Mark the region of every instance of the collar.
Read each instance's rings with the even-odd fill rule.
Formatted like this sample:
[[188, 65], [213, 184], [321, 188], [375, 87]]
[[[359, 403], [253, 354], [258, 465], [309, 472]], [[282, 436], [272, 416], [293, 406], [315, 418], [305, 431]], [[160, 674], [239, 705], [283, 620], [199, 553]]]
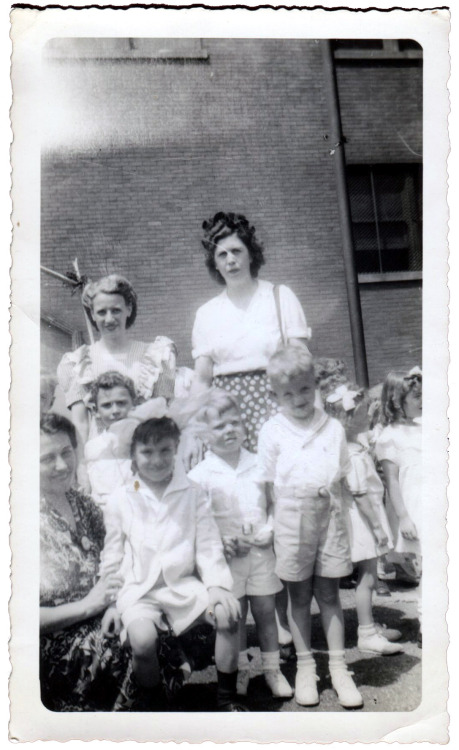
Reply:
[[211, 467], [213, 471], [223, 474], [230, 473], [238, 475], [256, 466], [257, 464], [257, 458], [255, 454], [249, 452], [245, 448], [241, 447], [241, 450], [238, 464], [236, 468], [231, 467], [226, 461], [209, 449], [206, 454], [204, 461]]
[[330, 417], [323, 411], [315, 408], [312, 420], [307, 426], [303, 427], [292, 422], [280, 412], [273, 418], [280, 421], [282, 425], [302, 439], [304, 445], [308, 444], [314, 437], [330, 420]]
[[[175, 462], [174, 470], [171, 480], [167, 486], [163, 495], [162, 500], [168, 495], [176, 492], [180, 492], [190, 488], [191, 484], [186, 475], [182, 459], [177, 455]], [[132, 493], [140, 490], [156, 498], [156, 496], [154, 492], [138, 474], [135, 474], [131, 482], [130, 489]], [[136, 481], [139, 486], [136, 491]]]

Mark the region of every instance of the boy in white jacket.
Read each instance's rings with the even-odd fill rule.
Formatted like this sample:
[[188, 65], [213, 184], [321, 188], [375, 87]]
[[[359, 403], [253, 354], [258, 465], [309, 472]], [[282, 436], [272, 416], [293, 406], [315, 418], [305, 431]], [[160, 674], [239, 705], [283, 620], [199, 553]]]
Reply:
[[134, 475], [132, 482], [112, 495], [105, 510], [106, 538], [101, 561], [101, 575], [123, 572], [124, 581], [118, 593], [116, 606], [133, 655], [133, 671], [137, 685], [149, 692], [153, 704], [157, 695], [159, 672], [157, 654], [158, 631], [167, 629], [164, 616], [176, 636], [198, 624], [211, 621], [216, 627], [215, 659], [218, 681], [217, 702], [220, 711], [246, 711], [235, 701], [239, 642], [237, 625], [240, 615], [239, 604], [232, 594], [232, 578], [224, 557], [220, 535], [202, 490], [187, 479], [181, 461], [175, 459], [181, 431], [170, 418], [148, 419], [137, 427], [133, 436], [131, 450]]

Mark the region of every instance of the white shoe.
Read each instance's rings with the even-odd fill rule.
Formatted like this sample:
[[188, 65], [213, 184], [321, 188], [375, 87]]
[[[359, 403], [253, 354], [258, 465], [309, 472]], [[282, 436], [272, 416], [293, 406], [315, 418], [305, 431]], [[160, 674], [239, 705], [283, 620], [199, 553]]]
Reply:
[[383, 624], [376, 624], [375, 622], [375, 627], [377, 632], [384, 637], [387, 641], [394, 642], [400, 640], [402, 634], [399, 630], [390, 628]]
[[344, 708], [359, 708], [363, 706], [363, 699], [359, 691], [358, 691], [352, 678], [353, 673], [348, 671], [345, 667], [331, 671], [331, 679], [333, 687], [337, 694], [339, 702]]
[[315, 672], [315, 668], [311, 669], [309, 668], [303, 669], [299, 668], [297, 671], [295, 681], [295, 700], [297, 704], [304, 706], [316, 706], [319, 702], [319, 696], [317, 688], [317, 683], [319, 679]]
[[249, 669], [238, 670], [237, 681], [237, 685], [236, 689], [237, 695], [243, 696], [247, 695], [250, 678], [251, 674]]
[[390, 642], [379, 632], [376, 631], [367, 635], [359, 635], [358, 640], [358, 649], [364, 653], [384, 655], [392, 655], [403, 651], [402, 645]]
[[289, 698], [293, 697], [293, 692], [294, 692], [289, 683], [279, 668], [276, 670], [266, 670], [264, 673], [265, 680], [273, 696], [277, 698]]

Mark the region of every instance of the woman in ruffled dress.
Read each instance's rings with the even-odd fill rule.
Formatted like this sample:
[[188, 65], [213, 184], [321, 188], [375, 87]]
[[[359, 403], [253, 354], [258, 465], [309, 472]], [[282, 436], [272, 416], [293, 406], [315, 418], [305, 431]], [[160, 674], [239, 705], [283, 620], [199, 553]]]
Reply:
[[133, 339], [129, 330], [134, 324], [137, 313], [137, 296], [130, 282], [120, 275], [113, 274], [87, 284], [83, 292], [82, 301], [92, 325], [100, 335], [99, 340], [92, 344], [85, 344], [74, 351], [65, 354], [57, 369], [59, 383], [64, 392], [67, 406], [71, 411], [72, 419], [82, 443], [101, 430], [91, 405], [91, 387], [98, 376], [109, 371], [117, 371], [134, 382], [138, 404], [153, 398], [162, 397], [167, 401], [174, 397], [174, 389], [176, 362], [174, 343], [167, 337], [157, 336], [153, 342], [147, 343]]

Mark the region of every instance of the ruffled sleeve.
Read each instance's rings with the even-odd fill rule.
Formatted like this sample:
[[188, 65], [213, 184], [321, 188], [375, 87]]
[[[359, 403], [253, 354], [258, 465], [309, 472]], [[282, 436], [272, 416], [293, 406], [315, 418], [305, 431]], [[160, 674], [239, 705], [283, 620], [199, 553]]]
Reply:
[[398, 449], [396, 444], [391, 426], [387, 426], [380, 434], [376, 441], [376, 456], [379, 461], [386, 460], [392, 461], [393, 463], [397, 463]]
[[90, 347], [85, 344], [74, 351], [66, 353], [62, 358], [57, 369], [57, 376], [61, 387], [65, 395], [66, 404], [68, 408], [80, 401], [86, 402], [90, 386], [94, 379]]
[[138, 375], [136, 379], [136, 390], [138, 395], [144, 400], [161, 396], [169, 400], [174, 397], [175, 379], [176, 348], [174, 342], [169, 338], [162, 336], [158, 336], [155, 341], [148, 345], [141, 360]]
[[357, 496], [366, 494], [368, 490], [367, 475], [367, 471], [365, 457], [363, 453], [350, 450], [350, 460], [349, 469], [345, 478], [347, 486], [352, 495], [357, 495]]

